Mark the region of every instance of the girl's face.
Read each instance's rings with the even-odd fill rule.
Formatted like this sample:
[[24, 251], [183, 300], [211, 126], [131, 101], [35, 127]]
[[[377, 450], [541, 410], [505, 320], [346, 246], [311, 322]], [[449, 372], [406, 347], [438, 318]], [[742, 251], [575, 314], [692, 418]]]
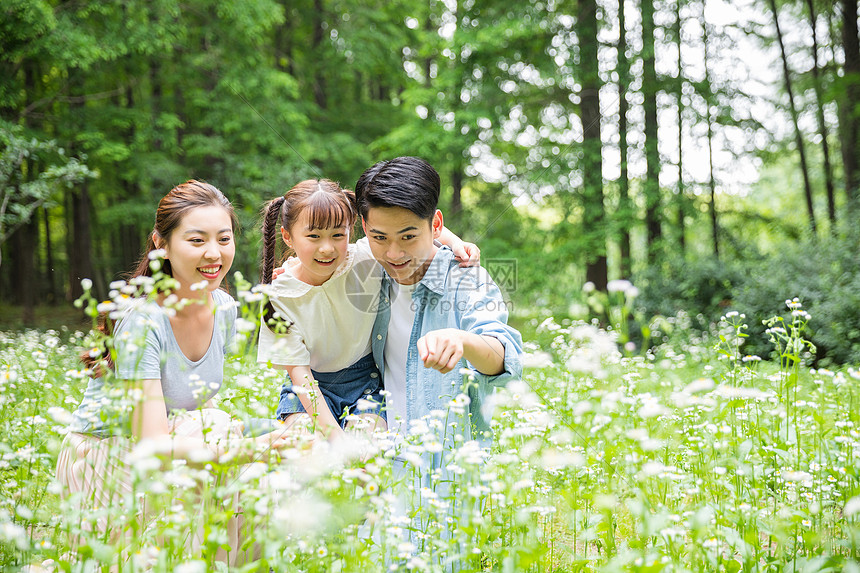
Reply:
[[179, 224], [171, 234], [166, 244], [161, 245], [166, 251], [166, 258], [170, 261], [173, 277], [180, 282], [180, 296], [191, 298], [190, 285], [206, 281], [206, 290], [210, 292], [218, 289], [232, 264], [235, 253], [235, 247], [232, 223], [229, 213], [222, 206], [210, 205], [193, 209], [184, 215]]
[[347, 256], [349, 240], [349, 231], [346, 226], [336, 227], [328, 227], [323, 229], [310, 227], [310, 220], [307, 211], [301, 214], [289, 230], [281, 228], [282, 237], [286, 244], [294, 250], [301, 265], [293, 271], [297, 279], [312, 285], [320, 285], [327, 281]]

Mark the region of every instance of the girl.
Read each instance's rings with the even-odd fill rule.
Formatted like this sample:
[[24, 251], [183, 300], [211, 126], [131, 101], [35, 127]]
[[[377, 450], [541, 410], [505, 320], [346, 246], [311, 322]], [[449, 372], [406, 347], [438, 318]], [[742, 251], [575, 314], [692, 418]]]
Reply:
[[[383, 268], [375, 261], [365, 239], [350, 245], [348, 236], [357, 218], [355, 195], [327, 179], [303, 181], [267, 205], [264, 211], [262, 283], [271, 284], [267, 289], [271, 308], [261, 327], [257, 360], [288, 371], [292, 386], [282, 386], [277, 415], [288, 427], [313, 415], [316, 429], [331, 439], [340, 436], [347, 425], [346, 412], [368, 421], [371, 428], [386, 428], [381, 378], [371, 354], [371, 331], [376, 317]], [[464, 264], [477, 264], [478, 250], [475, 245], [464, 243], [446, 229], [441, 240], [453, 248]], [[282, 265], [285, 271], [272, 281], [278, 225], [283, 242], [295, 256]]]
[[[172, 189], [159, 203], [154, 227], [144, 253], [132, 277], [152, 276], [150, 265], [155, 249], [163, 249], [163, 272], [177, 281], [173, 296], [160, 293], [154, 302], [136, 301], [114, 329], [115, 365], [107, 354], [103, 361], [85, 354], [85, 362], [98, 376], [90, 379], [83, 401], [74, 415], [70, 433], [64, 439], [57, 465], [57, 479], [72, 493], [79, 493], [98, 509], [124, 504], [135, 493], [134, 470], [126, 460], [136, 441], [149, 440], [157, 450], [193, 465], [219, 458], [237, 464], [252, 462], [269, 449], [285, 447], [287, 437], [276, 431], [256, 438], [243, 438], [240, 427], [224, 412], [210, 407], [210, 401], [222, 385], [224, 356], [235, 334], [236, 306], [234, 299], [219, 287], [234, 261], [236, 216], [229, 201], [214, 186], [193, 180]], [[238, 544], [238, 517], [228, 524], [230, 555], [219, 549], [221, 560], [234, 561]], [[130, 416], [116, 406], [117, 396], [136, 395], [140, 398], [130, 403]], [[110, 532], [104, 511], [96, 526], [100, 533]], [[134, 391], [130, 393], [110, 379], [129, 381]], [[140, 517], [145, 524], [150, 517], [141, 509]], [[168, 302], [178, 299], [189, 302], [171, 306]], [[105, 361], [109, 369], [100, 368]]]

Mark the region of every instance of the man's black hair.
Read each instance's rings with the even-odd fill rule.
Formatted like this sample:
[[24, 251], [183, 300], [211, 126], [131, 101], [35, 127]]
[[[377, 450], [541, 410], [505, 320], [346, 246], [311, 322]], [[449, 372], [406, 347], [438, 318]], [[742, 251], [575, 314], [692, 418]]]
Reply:
[[436, 211], [440, 193], [440, 177], [434, 168], [422, 158], [404, 156], [385, 161], [381, 161], [364, 171], [356, 183], [355, 190], [359, 213], [366, 219], [370, 207], [398, 207], [406, 209], [423, 219], [431, 220]]

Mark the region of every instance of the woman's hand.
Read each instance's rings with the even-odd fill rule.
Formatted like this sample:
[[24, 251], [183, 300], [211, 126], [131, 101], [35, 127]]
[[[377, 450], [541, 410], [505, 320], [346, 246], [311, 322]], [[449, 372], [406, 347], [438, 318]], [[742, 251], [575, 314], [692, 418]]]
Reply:
[[296, 439], [296, 434], [286, 427], [283, 427], [254, 438], [256, 451], [259, 455], [264, 456], [270, 451], [273, 451], [280, 456], [281, 450], [294, 446]]

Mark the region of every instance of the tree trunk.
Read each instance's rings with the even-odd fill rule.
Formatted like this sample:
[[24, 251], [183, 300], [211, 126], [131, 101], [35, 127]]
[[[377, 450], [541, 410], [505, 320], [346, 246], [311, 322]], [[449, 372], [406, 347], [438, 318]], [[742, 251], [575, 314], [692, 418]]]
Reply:
[[35, 321], [35, 315], [34, 311], [39, 282], [36, 272], [35, 258], [38, 242], [38, 217], [32, 217], [29, 222], [20, 226], [10, 239], [11, 247], [10, 251], [11, 267], [14, 279], [12, 282], [15, 301], [22, 306], [22, 320], [25, 325], [33, 325]]
[[682, 257], [686, 255], [686, 228], [685, 224], [686, 208], [686, 201], [683, 165], [683, 115], [684, 111], [683, 96], [683, 87], [684, 83], [682, 59], [682, 31], [683, 23], [681, 13], [681, 0], [676, 0], [675, 30], [678, 52], [678, 68], [677, 89], [676, 93], [677, 101], [678, 141], [678, 171], [677, 204], [679, 246]]
[[789, 108], [795, 132], [795, 138], [798, 149], [806, 199], [806, 204], [811, 232], [814, 237], [817, 231], [813, 204], [813, 200], [802, 132], [799, 125], [798, 114], [795, 103], [792, 84], [783, 37], [781, 32], [775, 0], [768, 0], [771, 8], [778, 42], [781, 53], [785, 85], [789, 100]]
[[[150, 88], [150, 114], [152, 125], [157, 126], [160, 119], [162, 99], [162, 72], [161, 63], [159, 58], [151, 58], [149, 64]], [[162, 150], [163, 137], [161, 129], [157, 128], [152, 130], [151, 140], [153, 152]]]
[[657, 257], [660, 247], [662, 232], [660, 217], [661, 202], [659, 177], [660, 169], [659, 143], [658, 138], [657, 95], [658, 89], [656, 71], [654, 10], [653, 0], [641, 0], [642, 29], [643, 45], [642, 52], [643, 66], [643, 76], [642, 89], [643, 95], [646, 172], [645, 180], [643, 186], [645, 195], [648, 254], [648, 262], [653, 262]]
[[274, 28], [274, 51], [275, 67], [279, 70], [294, 76], [294, 66], [292, 50], [293, 32], [293, 25], [294, 19], [291, 14], [291, 2], [282, 2], [286, 18], [284, 23]]
[[[142, 248], [136, 223], [133, 219], [126, 219], [118, 228], [119, 239], [118, 244], [121, 257], [121, 269], [130, 268], [138, 256]], [[139, 179], [122, 175], [122, 187], [124, 192], [121, 201], [127, 201], [135, 199], [141, 195]], [[151, 99], [153, 116], [157, 118], [159, 111], [161, 92], [160, 78], [155, 78], [156, 80], [152, 85]], [[133, 89], [129, 86], [124, 91], [125, 98], [124, 105], [130, 116], [134, 115], [135, 102]], [[133, 148], [136, 137], [136, 123], [132, 121], [124, 134], [128, 147]], [[153, 141], [153, 149], [158, 150], [162, 146], [159, 138], [156, 134]], [[115, 256], [117, 251], [116, 246], [109, 249], [110, 254]], [[127, 69], [128, 77], [134, 77], [133, 69]], [[150, 71], [160, 69], [150, 62]], [[153, 130], [157, 133], [161, 130]], [[112, 271], [116, 271], [115, 267]]]
[[719, 230], [716, 203], [716, 185], [714, 172], [713, 151], [713, 123], [712, 110], [713, 96], [710, 82], [708, 48], [708, 25], [705, 19], [705, 7], [703, 2], [702, 9], [703, 35], [703, 52], [704, 82], [706, 110], [708, 152], [709, 166], [709, 210], [714, 257], [719, 258], [720, 253]]
[[629, 197], [628, 146], [627, 140], [628, 122], [627, 114], [628, 110], [627, 92], [630, 81], [629, 62], [627, 56], [626, 23], [624, 1], [620, 0], [618, 14], [620, 30], [617, 50], [618, 54], [618, 61], [617, 65], [619, 98], [619, 140], [620, 162], [618, 215], [620, 235], [620, 274], [622, 278], [628, 278], [632, 276], [630, 231], [634, 218], [633, 208]]
[[846, 199], [849, 207], [854, 207], [857, 199], [859, 153], [857, 108], [860, 103], [860, 40], [858, 40], [857, 11], [857, 0], [842, 0], [843, 23], [842, 32], [843, 48], [845, 61], [844, 66], [844, 76], [846, 87], [844, 99], [840, 104], [841, 142], [845, 180]]
[[813, 77], [814, 90], [816, 95], [816, 108], [819, 127], [819, 133], [822, 139], [823, 165], [826, 192], [827, 196], [828, 215], [832, 232], [835, 228], [836, 220], [835, 197], [834, 186], [828, 139], [828, 131], [824, 114], [824, 105], [821, 86], [820, 70], [818, 64], [818, 43], [816, 30], [817, 18], [814, 5], [814, 0], [807, 0], [812, 35]]
[[463, 175], [463, 166], [460, 164], [456, 164], [453, 169], [451, 178], [452, 184], [451, 214], [456, 218], [458, 217], [462, 210], [462, 197]]
[[[312, 48], [318, 62], [324, 61], [321, 52], [325, 38], [325, 31], [323, 28], [324, 19], [323, 4], [323, 0], [314, 0], [314, 26], [312, 40]], [[320, 109], [324, 110], [328, 107], [326, 79], [321, 66], [315, 66], [313, 90], [316, 104]]]
[[59, 298], [57, 288], [56, 274], [57, 270], [55, 266], [51, 233], [49, 212], [48, 208], [42, 208], [43, 220], [45, 231], [45, 266], [44, 273], [47, 287], [46, 302], [52, 303], [56, 303]]
[[580, 60], [582, 83], [580, 102], [580, 115], [583, 126], [583, 153], [581, 170], [583, 175], [583, 222], [586, 252], [586, 279], [594, 284], [598, 290], [606, 291], [608, 279], [604, 197], [602, 171], [602, 152], [600, 132], [600, 94], [601, 82], [599, 77], [597, 4], [595, 0], [579, 0], [578, 9]]
[[80, 283], [83, 278], [91, 278], [95, 275], [91, 257], [92, 249], [90, 222], [90, 202], [88, 186], [88, 182], [84, 181], [75, 188], [70, 195], [71, 206], [72, 210], [71, 217], [71, 238], [68, 255], [69, 263], [70, 297], [73, 301], [82, 295], [83, 291]]

